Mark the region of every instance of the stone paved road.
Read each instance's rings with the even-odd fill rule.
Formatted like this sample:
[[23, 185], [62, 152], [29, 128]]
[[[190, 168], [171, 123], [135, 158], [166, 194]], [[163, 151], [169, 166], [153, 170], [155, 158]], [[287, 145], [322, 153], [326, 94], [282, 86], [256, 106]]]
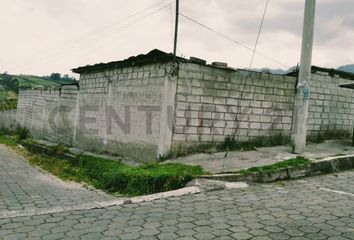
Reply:
[[[335, 240], [346, 239], [354, 239], [354, 170], [338, 174], [338, 176], [330, 175], [282, 183], [255, 185], [245, 189], [224, 190], [158, 200], [149, 202], [97, 209], [74, 211], [43, 215], [0, 219], [0, 239], [166, 239], [252, 239], [256, 240], [279, 239], [331, 239]], [[86, 194], [84, 190], [79, 190], [77, 194]], [[7, 174], [2, 171], [0, 174]]]
[[79, 184], [64, 182], [50, 175], [44, 173], [29, 165], [27, 161], [0, 144], [0, 218], [8, 213], [19, 213], [29, 211], [48, 210], [48, 209], [79, 206], [85, 203], [90, 203], [96, 201], [105, 201], [112, 199], [113, 197], [102, 193], [84, 188]]

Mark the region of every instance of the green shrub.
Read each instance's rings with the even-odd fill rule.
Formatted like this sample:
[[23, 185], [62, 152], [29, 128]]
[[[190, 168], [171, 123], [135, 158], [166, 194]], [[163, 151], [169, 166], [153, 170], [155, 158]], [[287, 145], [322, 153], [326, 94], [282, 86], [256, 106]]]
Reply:
[[316, 143], [321, 143], [325, 141], [325, 140], [338, 139], [343, 139], [350, 138], [352, 133], [348, 131], [341, 130], [335, 131], [331, 131], [327, 130], [329, 131], [321, 131], [316, 134], [311, 135], [307, 137], [307, 139], [309, 142]]
[[174, 190], [182, 187], [188, 182], [192, 180], [196, 177], [204, 173], [201, 167], [189, 166], [178, 164], [160, 164], [156, 162], [149, 163], [139, 167], [130, 167], [120, 162], [83, 155], [77, 156], [76, 161], [71, 161], [67, 159], [56, 157], [49, 157], [46, 155], [38, 155], [30, 154], [33, 156], [28, 158], [32, 164], [38, 165], [60, 177], [81, 182], [81, 181], [89, 183], [98, 188], [111, 192], [116, 192], [129, 195], [137, 195], [150, 194], [165, 191]]
[[182, 187], [197, 176], [203, 174], [203, 171], [201, 167], [187, 166], [179, 164], [165, 164], [151, 163], [138, 167], [131, 167], [118, 162], [87, 156], [79, 156], [81, 165], [80, 172], [81, 178], [86, 178], [86, 181], [92, 182], [97, 187], [110, 191], [133, 195], [147, 194], [171, 190], [177, 189]]
[[253, 167], [245, 170], [241, 170], [240, 173], [242, 173], [246, 175], [249, 174], [257, 172], [262, 173], [271, 173], [276, 171], [280, 169], [285, 169], [291, 167], [311, 164], [311, 162], [310, 160], [300, 156], [297, 157], [292, 159], [281, 161], [271, 165], [262, 166], [258, 167]]
[[60, 143], [58, 144], [53, 147], [52, 148], [54, 154], [61, 155], [65, 153], [69, 153], [70, 152], [68, 147], [64, 144], [62, 143]]
[[254, 150], [258, 147], [269, 147], [274, 146], [285, 145], [290, 144], [290, 137], [280, 134], [275, 136], [267, 137], [257, 137], [252, 139], [248, 141], [237, 141], [235, 136], [226, 136], [223, 142], [217, 143], [215, 142], [199, 144], [188, 144], [190, 145], [182, 144], [173, 147], [170, 153], [165, 157], [159, 160], [173, 159], [186, 156], [197, 153], [206, 153], [211, 154], [216, 152], [231, 151], [249, 151]]
[[18, 124], [15, 130], [15, 133], [18, 137], [20, 141], [24, 140], [31, 137], [30, 132], [26, 127], [23, 127], [19, 125]]

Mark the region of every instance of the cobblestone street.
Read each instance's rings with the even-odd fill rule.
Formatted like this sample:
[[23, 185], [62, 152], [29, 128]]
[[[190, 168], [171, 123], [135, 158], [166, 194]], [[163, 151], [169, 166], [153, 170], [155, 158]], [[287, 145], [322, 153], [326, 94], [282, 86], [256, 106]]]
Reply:
[[[38, 214], [39, 210], [43, 209], [63, 207], [69, 204], [76, 204], [112, 200], [110, 196], [91, 191], [78, 186], [70, 188], [68, 184], [48, 177], [26, 163], [23, 159], [1, 147], [0, 158], [0, 239], [158, 239], [299, 239], [354, 239], [354, 171], [343, 172], [336, 175], [327, 175], [301, 180], [261, 185], [255, 184], [248, 188], [242, 189], [215, 191], [136, 204], [130, 204], [100, 209], [86, 209], [74, 211], [63, 208], [56, 213], [46, 214]], [[17, 217], [6, 217], [6, 211], [22, 211], [27, 208], [38, 209], [32, 215]]]

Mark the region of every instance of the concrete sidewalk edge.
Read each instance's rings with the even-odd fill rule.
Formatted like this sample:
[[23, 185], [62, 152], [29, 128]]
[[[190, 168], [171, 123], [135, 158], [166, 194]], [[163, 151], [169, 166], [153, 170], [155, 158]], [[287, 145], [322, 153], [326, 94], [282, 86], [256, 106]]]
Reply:
[[205, 179], [232, 182], [238, 182], [242, 181], [249, 182], [265, 183], [278, 181], [283, 180], [290, 180], [319, 175], [324, 174], [332, 173], [354, 169], [354, 155], [348, 155], [346, 156], [331, 157], [316, 161], [315, 161], [308, 165], [301, 165], [277, 170], [271, 173], [265, 173], [257, 172], [245, 175], [241, 173], [235, 173], [207, 175], [199, 177]]

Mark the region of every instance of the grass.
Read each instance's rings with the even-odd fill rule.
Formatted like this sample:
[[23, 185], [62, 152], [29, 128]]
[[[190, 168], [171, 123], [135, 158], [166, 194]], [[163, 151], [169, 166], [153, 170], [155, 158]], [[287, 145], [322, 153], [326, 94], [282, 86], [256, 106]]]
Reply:
[[312, 135], [307, 138], [308, 141], [314, 143], [321, 143], [325, 141], [325, 140], [336, 139], [343, 139], [350, 138], [352, 133], [347, 131], [342, 130], [332, 131], [328, 130], [326, 131], [322, 131], [317, 134]]
[[[32, 164], [38, 166], [51, 173], [63, 179], [87, 183], [95, 187], [112, 193], [116, 193], [133, 196], [149, 194], [173, 190], [184, 187], [186, 183], [201, 175], [206, 174], [200, 166], [190, 166], [179, 164], [162, 164], [155, 162], [145, 164], [139, 167], [132, 167], [118, 161], [114, 161], [96, 157], [84, 155], [80, 155], [69, 157], [65, 154], [69, 151], [64, 145], [60, 144], [51, 148], [50, 154], [45, 154], [41, 151], [30, 150], [14, 147], [21, 143], [25, 145], [33, 144], [32, 139], [27, 139], [29, 135], [27, 130], [17, 126], [14, 130], [0, 129], [0, 143], [12, 146]], [[13, 134], [11, 136], [4, 134]]]
[[0, 144], [3, 144], [11, 146], [16, 146], [18, 143], [19, 142], [17, 137], [16, 136], [12, 136], [0, 135]]
[[205, 153], [210, 154], [218, 152], [231, 151], [250, 151], [260, 147], [267, 147], [285, 145], [290, 144], [290, 137], [286, 136], [280, 134], [275, 136], [269, 137], [258, 137], [253, 139], [249, 141], [237, 141], [234, 136], [226, 136], [223, 142], [219, 143], [214, 142], [210, 143], [198, 144], [186, 145], [180, 144], [173, 147], [170, 153], [166, 157], [160, 158], [160, 160], [173, 159], [190, 155], [198, 153]]
[[308, 159], [299, 156], [293, 159], [286, 160], [270, 165], [262, 166], [258, 167], [254, 167], [237, 172], [245, 175], [249, 175], [255, 173], [270, 174], [282, 169], [286, 169], [291, 167], [302, 166], [310, 165], [312, 162]]
[[0, 111], [3, 111], [15, 109], [17, 108], [17, 99], [8, 99], [6, 100], [0, 100]]
[[63, 179], [88, 183], [95, 187], [109, 192], [135, 196], [173, 190], [184, 187], [186, 183], [192, 180], [196, 177], [205, 174], [201, 167], [189, 166], [178, 164], [164, 164], [152, 163], [146, 164], [140, 167], [131, 167], [119, 162], [90, 156], [82, 155], [76, 157], [75, 161], [67, 159], [63, 157], [52, 157], [45, 155], [27, 153], [26, 157], [31, 164], [39, 166], [49, 172]]

